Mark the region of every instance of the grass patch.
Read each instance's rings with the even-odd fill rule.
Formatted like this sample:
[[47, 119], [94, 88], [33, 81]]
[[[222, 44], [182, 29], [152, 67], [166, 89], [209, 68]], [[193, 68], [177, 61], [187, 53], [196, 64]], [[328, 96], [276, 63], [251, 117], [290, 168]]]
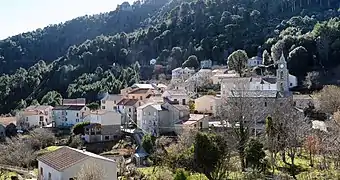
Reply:
[[5, 172], [4, 174], [0, 176], [0, 180], [11, 180], [12, 175], [13, 176], [17, 176], [17, 173], [13, 172]]
[[[173, 177], [175, 176], [175, 172], [174, 174], [169, 168], [164, 167], [160, 167], [156, 166], [158, 167], [150, 167], [138, 168], [138, 170], [146, 176], [148, 180], [158, 180], [160, 176], [161, 177], [166, 176]], [[188, 180], [208, 180], [208, 179], [205, 175], [198, 173], [190, 173]]]
[[62, 147], [60, 146], [48, 146], [50, 147], [46, 147], [45, 149], [50, 152], [53, 151], [57, 150]]

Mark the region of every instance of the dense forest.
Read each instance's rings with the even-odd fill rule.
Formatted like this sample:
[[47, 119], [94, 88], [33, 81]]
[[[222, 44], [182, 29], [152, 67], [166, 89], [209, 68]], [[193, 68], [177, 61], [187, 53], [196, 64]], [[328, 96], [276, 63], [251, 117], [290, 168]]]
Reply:
[[163, 65], [166, 72], [179, 66], [193, 54], [199, 60], [212, 59], [214, 64], [225, 64], [228, 57], [234, 50], [241, 49], [246, 51], [249, 57], [258, 55], [275, 62], [283, 51], [287, 58], [291, 74], [298, 76], [301, 82], [306, 78], [308, 89], [330, 75], [334, 67], [340, 65], [337, 57], [340, 53], [340, 22], [338, 8], [340, 4], [340, 0], [145, 0], [136, 2], [132, 5], [125, 3], [112, 12], [89, 16], [80, 17], [61, 24], [51, 26], [31, 32], [21, 34], [0, 41], [0, 72], [5, 73], [0, 78], [0, 113], [7, 113], [34, 103], [54, 103], [55, 97], [86, 97], [90, 102], [97, 100], [97, 94], [103, 92], [116, 93], [122, 88], [137, 82], [141, 79], [150, 79], [153, 73], [144, 69], [154, 69], [150, 64], [150, 60], [155, 59], [157, 65]]

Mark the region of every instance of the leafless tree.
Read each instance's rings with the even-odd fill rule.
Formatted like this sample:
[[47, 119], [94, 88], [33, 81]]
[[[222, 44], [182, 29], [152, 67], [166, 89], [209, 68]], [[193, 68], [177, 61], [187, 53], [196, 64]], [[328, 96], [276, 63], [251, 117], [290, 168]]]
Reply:
[[237, 148], [239, 155], [242, 170], [245, 170], [245, 146], [249, 138], [251, 132], [251, 128], [256, 128], [256, 121], [261, 118], [258, 116], [262, 113], [260, 108], [262, 103], [261, 99], [256, 98], [257, 91], [252, 92], [248, 91], [248, 83], [250, 82], [244, 81], [236, 83], [228, 86], [232, 86], [228, 92], [223, 92], [225, 93], [221, 103], [218, 117], [220, 118], [221, 122], [226, 122], [230, 127], [225, 128], [230, 128], [235, 141], [237, 142]]
[[106, 173], [103, 168], [99, 165], [95, 163], [86, 163], [88, 164], [84, 164], [81, 169], [77, 175], [77, 179], [80, 180], [92, 180], [96, 179], [100, 180], [105, 178], [106, 177]]
[[325, 113], [332, 114], [338, 110], [339, 110], [340, 106], [340, 87], [334, 86], [335, 85], [331, 85], [329, 86], [325, 86], [321, 92], [317, 94], [317, 98], [320, 104], [320, 109]]
[[14, 138], [10, 139], [7, 139], [5, 144], [0, 144], [0, 162], [3, 164], [15, 166], [25, 167], [29, 168], [33, 161], [35, 160], [37, 156], [30, 143], [21, 139], [22, 138]]
[[44, 148], [48, 146], [55, 145], [55, 143], [56, 139], [54, 135], [50, 130], [43, 128], [37, 128], [33, 130], [30, 135], [31, 135], [33, 139], [38, 141], [39, 143], [40, 141], [40, 147], [41, 149]]

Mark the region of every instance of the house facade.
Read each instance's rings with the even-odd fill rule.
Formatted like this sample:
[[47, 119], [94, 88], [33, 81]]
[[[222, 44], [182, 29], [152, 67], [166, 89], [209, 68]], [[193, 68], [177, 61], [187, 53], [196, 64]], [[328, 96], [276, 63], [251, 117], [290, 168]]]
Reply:
[[172, 77], [171, 81], [184, 81], [190, 77], [194, 74], [195, 74], [195, 70], [190, 69], [186, 67], [187, 68], [183, 68], [179, 67], [180, 68], [173, 69], [172, 72]]
[[248, 60], [248, 67], [251, 67], [249, 68], [257, 66], [262, 64], [262, 57], [256, 56], [254, 57], [253, 57], [249, 59]]
[[93, 153], [64, 146], [54, 151], [41, 156], [37, 158], [38, 162], [38, 180], [75, 180], [81, 171], [85, 171], [91, 168], [98, 168], [102, 172], [103, 176], [103, 180], [117, 180], [117, 163], [113, 160], [103, 157]]
[[53, 107], [51, 106], [43, 106], [40, 105], [36, 106], [30, 106], [28, 107], [24, 110], [20, 112], [19, 112], [17, 117], [19, 124], [17, 125], [24, 129], [32, 127], [44, 127], [52, 123], [52, 111]]
[[169, 126], [170, 126], [168, 114], [168, 110], [164, 108], [161, 104], [155, 104], [149, 103], [151, 104], [146, 104], [142, 106], [137, 108], [137, 121], [138, 127], [142, 129], [144, 131], [151, 134], [152, 135], [157, 137], [158, 136], [162, 133], [164, 133], [164, 130]]
[[122, 100], [117, 103], [117, 106], [118, 112], [122, 113], [123, 117], [122, 118], [122, 124], [126, 124], [131, 120], [136, 123], [137, 119], [137, 107], [143, 105], [143, 101], [141, 101], [137, 99], [131, 99], [123, 98]]
[[98, 111], [91, 112], [88, 116], [85, 117], [84, 121], [86, 122], [90, 122], [91, 124], [85, 127], [85, 141], [90, 143], [95, 142], [111, 141], [116, 139], [121, 136], [121, 131], [120, 127], [121, 127], [122, 116], [120, 113], [111, 111], [98, 110]]
[[116, 111], [117, 109], [117, 104], [123, 97], [122, 95], [116, 94], [110, 94], [106, 95], [102, 100], [101, 98], [101, 108], [102, 110], [111, 111]]
[[53, 120], [52, 123], [53, 127], [71, 127], [80, 122], [84, 122], [85, 117], [90, 114], [90, 109], [85, 106], [71, 105], [60, 105], [62, 106], [57, 106], [53, 108], [52, 113]]
[[200, 113], [213, 114], [215, 117], [218, 113], [218, 107], [220, 106], [220, 102], [221, 100], [215, 96], [211, 95], [207, 95], [200, 97], [196, 99], [195, 100], [195, 111], [197, 111], [197, 113]]

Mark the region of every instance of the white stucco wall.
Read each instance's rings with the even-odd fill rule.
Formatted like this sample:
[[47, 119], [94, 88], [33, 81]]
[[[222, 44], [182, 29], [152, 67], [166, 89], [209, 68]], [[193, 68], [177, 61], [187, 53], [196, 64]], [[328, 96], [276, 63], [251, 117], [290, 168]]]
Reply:
[[[54, 180], [62, 180], [61, 172], [58, 171], [54, 169], [39, 161], [38, 164], [38, 168], [39, 174], [41, 178], [41, 180], [49, 180], [49, 173], [51, 173], [51, 179]], [[41, 168], [43, 169], [43, 173], [41, 175]]]
[[114, 162], [109, 161], [90, 157], [90, 158], [87, 159], [81, 162], [63, 170], [64, 171], [60, 172], [54, 169], [39, 161], [38, 164], [39, 174], [41, 166], [43, 169], [43, 176], [41, 180], [49, 180], [48, 178], [49, 173], [51, 173], [51, 179], [54, 180], [68, 180], [77, 176], [77, 175], [81, 170], [84, 166], [86, 163], [90, 168], [94, 167], [98, 167], [99, 170], [104, 174], [104, 178], [101, 180], [117, 180], [117, 164]]
[[94, 158], [89, 158], [82, 162], [74, 165], [64, 170], [61, 174], [62, 180], [69, 180], [69, 178], [71, 178], [76, 177], [78, 173], [84, 166], [86, 164], [90, 167], [96, 167], [103, 172], [104, 178], [101, 180], [117, 180], [117, 164], [113, 162], [108, 161]]

